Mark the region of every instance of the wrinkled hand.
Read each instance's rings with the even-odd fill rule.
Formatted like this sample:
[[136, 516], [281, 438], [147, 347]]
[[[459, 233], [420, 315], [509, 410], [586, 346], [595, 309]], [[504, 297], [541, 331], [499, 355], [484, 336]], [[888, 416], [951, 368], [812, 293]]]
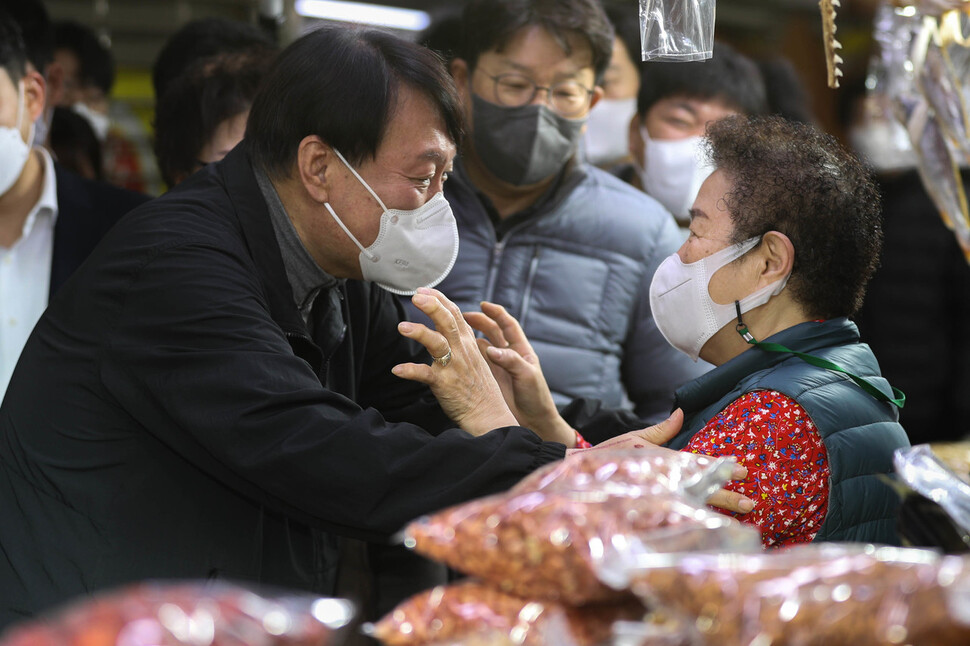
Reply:
[[[678, 408], [665, 420], [659, 424], [642, 429], [629, 432], [601, 443], [589, 449], [582, 449], [567, 451], [567, 456], [582, 451], [593, 451], [603, 449], [622, 449], [659, 448], [677, 435], [681, 428], [684, 418], [682, 410]], [[729, 511], [740, 513], [749, 513], [754, 507], [754, 501], [736, 492], [721, 488], [708, 499], [708, 504]], [[747, 469], [740, 465], [735, 465], [732, 475], [732, 480], [744, 480], [747, 476]], [[663, 449], [673, 451], [673, 449]]]
[[401, 322], [397, 328], [401, 334], [418, 342], [426, 348], [433, 358], [442, 358], [451, 353], [449, 362], [434, 361], [431, 365], [412, 363], [399, 364], [391, 370], [397, 376], [427, 384], [448, 416], [463, 429], [474, 435], [481, 435], [495, 428], [517, 424], [516, 419], [506, 404], [500, 388], [479, 349], [473, 331], [464, 319], [458, 307], [437, 290], [422, 288], [411, 298], [414, 305], [428, 316], [434, 325], [434, 331], [421, 323]]
[[540, 367], [538, 358], [517, 320], [501, 306], [493, 303], [481, 302], [481, 312], [466, 312], [464, 316], [469, 325], [483, 333], [486, 338], [478, 339], [479, 347], [500, 387], [510, 409], [520, 424], [531, 429], [545, 440], [563, 443], [568, 447], [575, 446], [576, 432], [559, 414]]

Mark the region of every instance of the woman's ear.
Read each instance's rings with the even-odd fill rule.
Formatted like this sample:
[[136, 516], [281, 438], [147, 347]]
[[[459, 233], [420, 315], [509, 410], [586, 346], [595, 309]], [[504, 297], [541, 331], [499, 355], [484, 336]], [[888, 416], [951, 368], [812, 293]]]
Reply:
[[300, 142], [298, 149], [296, 168], [299, 179], [310, 199], [320, 204], [328, 202], [332, 184], [336, 158], [333, 149], [316, 135], [309, 135]]
[[763, 236], [761, 246], [761, 255], [763, 262], [761, 269], [760, 285], [767, 285], [783, 279], [791, 273], [794, 264], [795, 252], [792, 242], [787, 235], [777, 231], [770, 231]]

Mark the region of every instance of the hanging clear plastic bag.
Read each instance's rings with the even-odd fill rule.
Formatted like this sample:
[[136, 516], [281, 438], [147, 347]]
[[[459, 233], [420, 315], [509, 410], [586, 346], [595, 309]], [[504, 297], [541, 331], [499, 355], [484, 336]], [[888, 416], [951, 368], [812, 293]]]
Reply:
[[321, 598], [307, 593], [253, 588], [226, 582], [160, 582], [148, 581], [81, 598], [49, 612], [33, 620], [13, 625], [0, 638], [1, 646], [61, 646], [73, 644], [91, 646], [334, 646], [343, 642], [354, 611], [352, 603], [339, 599]]
[[640, 0], [640, 16], [642, 61], [668, 61], [681, 62], [703, 60], [712, 58], [715, 20], [715, 0]]
[[555, 602], [530, 600], [512, 596], [482, 582], [468, 580], [445, 586], [440, 586], [418, 594], [405, 601], [374, 625], [365, 627], [367, 632], [387, 646], [422, 646], [428, 644], [442, 645], [505, 644], [520, 646], [542, 646], [550, 643], [559, 646], [593, 646], [605, 642], [611, 635], [613, 622], [622, 620], [629, 621], [642, 619], [646, 611], [636, 599], [604, 606], [566, 607]]

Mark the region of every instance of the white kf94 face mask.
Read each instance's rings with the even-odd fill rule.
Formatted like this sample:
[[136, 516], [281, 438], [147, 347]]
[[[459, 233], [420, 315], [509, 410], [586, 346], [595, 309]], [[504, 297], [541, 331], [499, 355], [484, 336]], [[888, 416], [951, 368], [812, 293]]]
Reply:
[[[712, 276], [721, 268], [739, 258], [759, 244], [762, 238], [756, 237], [721, 250], [693, 263], [683, 263], [677, 253], [670, 256], [659, 266], [653, 278], [650, 289], [650, 304], [653, 317], [658, 328], [670, 345], [683, 352], [696, 361], [703, 346], [721, 328], [737, 319], [738, 313], [734, 303], [720, 304], [713, 301], [709, 293], [709, 283]], [[746, 312], [768, 302], [770, 298], [783, 290], [787, 282], [787, 277], [760, 288], [740, 301], [741, 313]]]
[[644, 144], [644, 165], [638, 169], [644, 191], [662, 204], [676, 219], [683, 221], [688, 219], [689, 212], [705, 179], [714, 171], [714, 167], [705, 159], [703, 152], [703, 137], [696, 136], [675, 140], [659, 140], [650, 138], [645, 128], [641, 126], [640, 131]]
[[630, 120], [636, 113], [636, 96], [628, 99], [601, 99], [590, 111], [583, 137], [586, 159], [593, 164], [610, 163], [627, 156], [629, 152], [628, 132]]
[[333, 149], [337, 156], [374, 198], [383, 210], [379, 233], [374, 243], [365, 249], [336, 214], [328, 202], [324, 205], [337, 223], [361, 251], [359, 258], [363, 278], [399, 295], [412, 295], [421, 287], [433, 287], [446, 277], [455, 263], [458, 253], [458, 236], [457, 225], [451, 208], [441, 191], [419, 208], [411, 210], [388, 209], [377, 195], [339, 151]]
[[[17, 121], [15, 127], [0, 127], [0, 195], [5, 194], [14, 184], [20, 176], [29, 157], [31, 147], [30, 143], [24, 141], [21, 135], [20, 128], [25, 111], [25, 89], [22, 80], [18, 87], [18, 102]], [[34, 125], [31, 124], [29, 139], [33, 140]]]

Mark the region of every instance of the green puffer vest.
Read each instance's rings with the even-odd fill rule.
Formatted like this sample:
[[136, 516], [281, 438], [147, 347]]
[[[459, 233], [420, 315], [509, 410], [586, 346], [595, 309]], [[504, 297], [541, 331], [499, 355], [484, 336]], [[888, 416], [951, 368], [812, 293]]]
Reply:
[[[675, 405], [684, 409], [685, 421], [681, 431], [667, 446], [682, 450], [694, 435], [730, 403], [746, 393], [759, 390], [776, 390], [795, 400], [810, 416], [820, 433], [827, 451], [831, 474], [827, 515], [815, 541], [848, 541], [898, 544], [899, 539], [894, 529], [899, 498], [877, 475], [893, 473], [892, 457], [896, 448], [909, 446], [907, 435], [899, 422], [896, 406], [875, 399], [841, 373], [812, 366], [789, 354], [770, 352], [753, 347], [726, 363], [685, 385], [677, 391]], [[793, 350], [821, 357], [869, 381], [881, 391], [892, 397], [892, 389], [880, 373], [876, 359], [867, 345], [860, 343], [857, 327], [845, 317], [820, 323], [810, 322], [796, 325], [765, 340], [783, 345]]]

